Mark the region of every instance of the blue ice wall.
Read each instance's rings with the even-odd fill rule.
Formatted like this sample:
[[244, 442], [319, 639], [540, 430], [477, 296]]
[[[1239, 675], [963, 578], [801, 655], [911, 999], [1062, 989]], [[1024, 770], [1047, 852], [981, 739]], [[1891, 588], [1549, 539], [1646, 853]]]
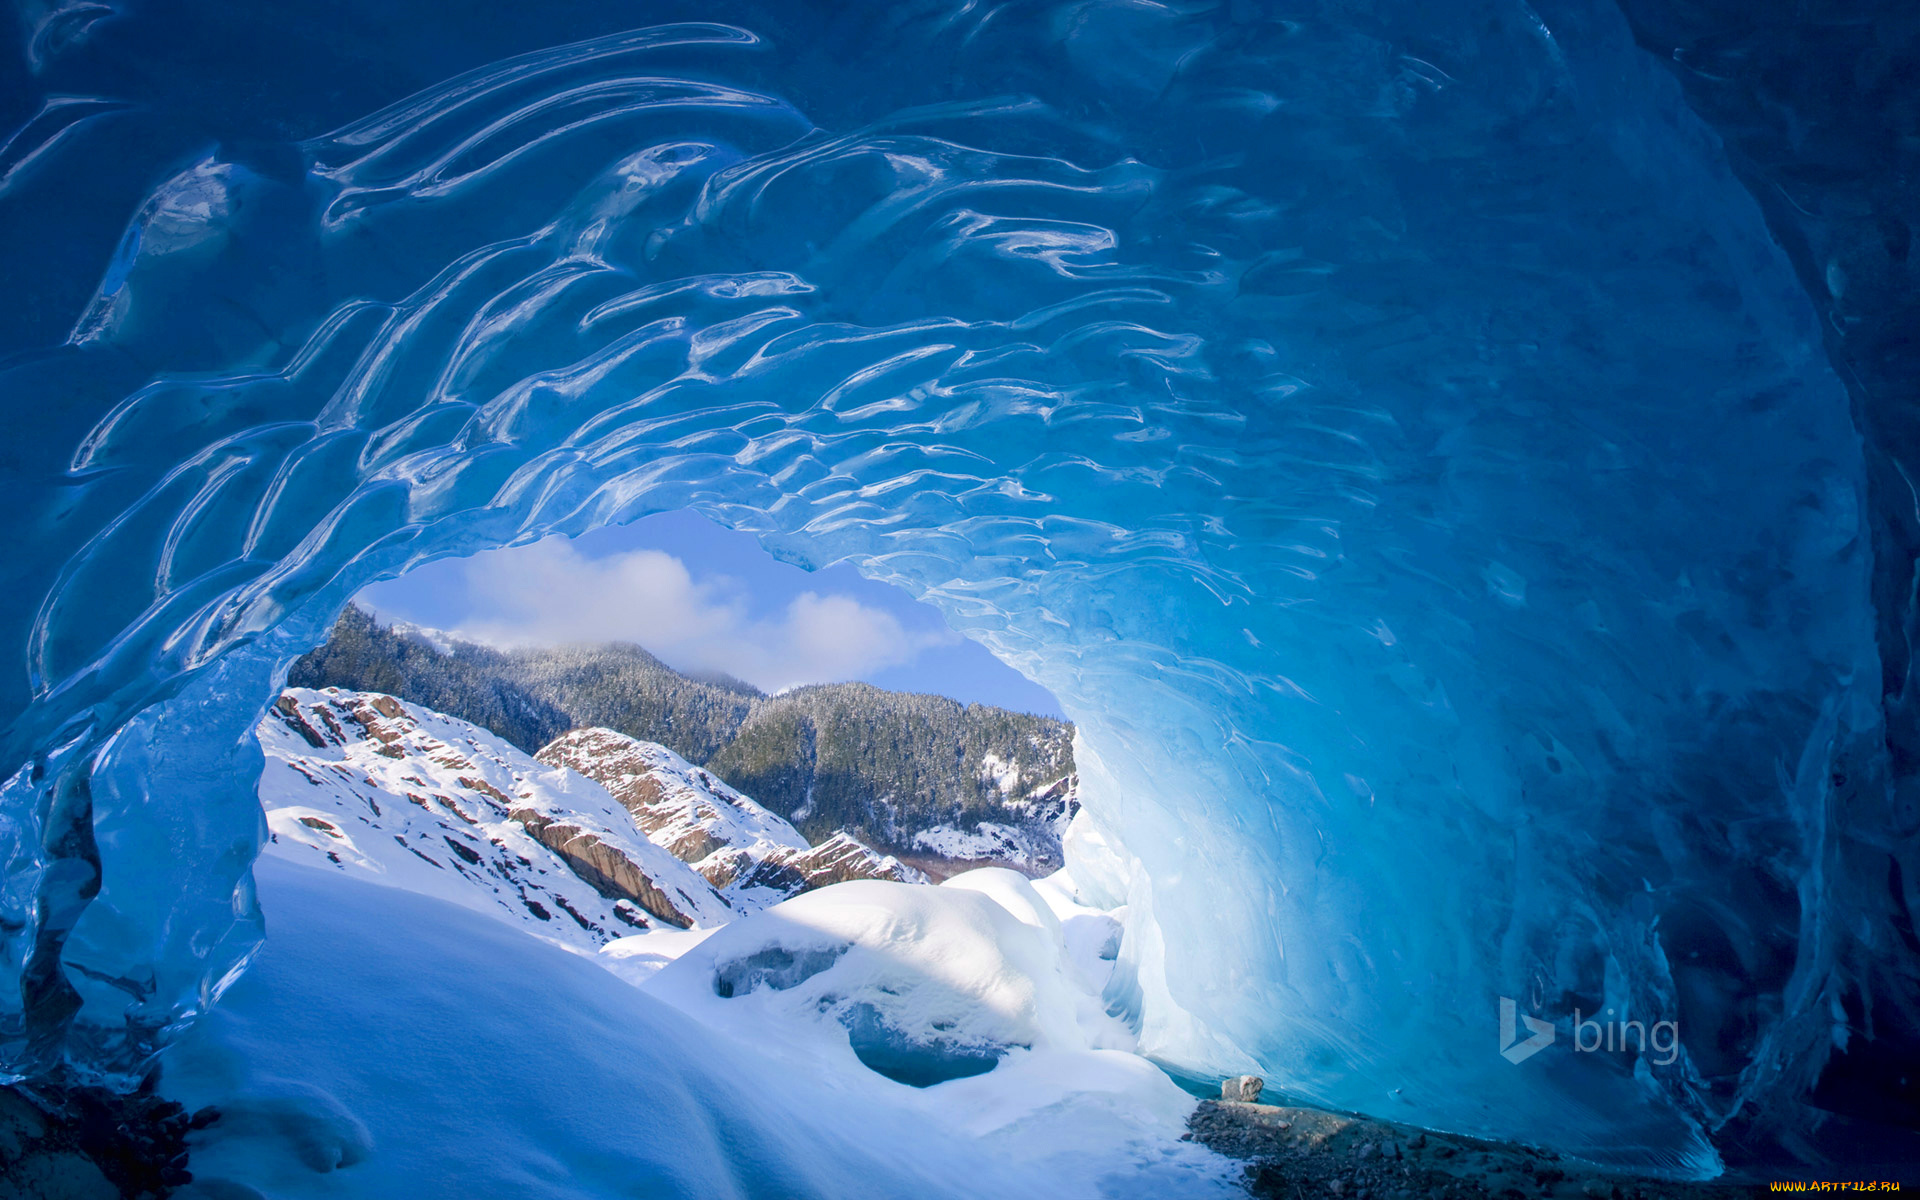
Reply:
[[[1080, 727], [1093, 830], [1074, 866], [1132, 912], [1115, 1007], [1136, 1017], [1152, 1052], [1193, 1073], [1253, 1070], [1314, 1101], [1678, 1172], [1713, 1170], [1709, 1131], [1740, 1114], [1793, 1108], [1844, 1032], [1861, 958], [1900, 946], [1836, 873], [1836, 811], [1886, 782], [1861, 444], [1794, 273], [1678, 88], [1603, 4], [1379, 1], [1370, 4], [719, 6], [573, 10], [551, 23], [503, 7], [453, 31], [428, 6], [357, 8], [92, 7], [31, 15], [18, 133], [0, 156], [0, 204], [62, 237], [4, 247], [44, 304], [11, 320], [9, 496], [18, 528], [0, 615], [5, 674], [5, 1060], [27, 1074], [60, 1058], [122, 1074], [243, 965], [258, 924], [244, 865], [259, 836], [243, 742], [278, 673], [359, 586], [425, 559], [692, 506], [809, 565], [843, 560], [907, 587], [1056, 693]], [[1684, 1054], [1574, 1051], [1574, 1015], [1677, 1024]], [[1500, 997], [1560, 1029], [1560, 1045], [1518, 1064], [1499, 1053]], [[125, 221], [88, 214], [119, 187]]]
[[[1833, 812], [1832, 872], [1848, 892], [1839, 904], [1862, 925], [1892, 934], [1859, 946], [1847, 969], [1853, 981], [1843, 1002], [1846, 1046], [1836, 1046], [1814, 1093], [1820, 1111], [1848, 1118], [1822, 1127], [1831, 1155], [1845, 1161], [1850, 1121], [1920, 1130], [1920, 1030], [1913, 1003], [1920, 989], [1920, 725], [1920, 521], [1913, 480], [1920, 465], [1920, 410], [1912, 403], [1920, 371], [1920, 262], [1912, 253], [1920, 206], [1920, 97], [1920, 9], [1894, 0], [1725, 8], [1711, 0], [1622, 0], [1641, 45], [1681, 81], [1690, 104], [1724, 139], [1730, 164], [1752, 192], [1816, 307], [1830, 355], [1848, 389], [1865, 443], [1877, 630], [1891, 787], [1850, 791]], [[1903, 1158], [1920, 1162], [1920, 1145], [1908, 1144]]]

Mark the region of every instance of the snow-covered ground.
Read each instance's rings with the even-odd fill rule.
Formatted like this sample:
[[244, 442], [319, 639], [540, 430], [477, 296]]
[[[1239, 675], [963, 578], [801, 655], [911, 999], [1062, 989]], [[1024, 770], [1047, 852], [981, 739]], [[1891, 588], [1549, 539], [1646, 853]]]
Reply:
[[[653, 919], [645, 931], [611, 941], [529, 916], [515, 889], [537, 883], [597, 917], [555, 874], [553, 851], [473, 810], [492, 788], [513, 799], [542, 787], [606, 818], [546, 767], [416, 706], [353, 742], [401, 747], [401, 757], [313, 745], [286, 716], [315, 719], [340, 697], [310, 694], [262, 727], [271, 765], [262, 787], [277, 838], [257, 870], [271, 935], [252, 971], [167, 1054], [163, 1090], [190, 1107], [217, 1105], [222, 1118], [193, 1137], [197, 1200], [332, 1198], [876, 1197], [1218, 1198], [1236, 1195], [1238, 1166], [1180, 1138], [1193, 1101], [1134, 1049], [1133, 1033], [1100, 1000], [1120, 942], [1117, 916], [1086, 906], [1069, 875], [1033, 882], [1001, 868], [968, 872], [937, 886], [867, 879], [816, 889], [764, 909], [682, 930]], [[496, 852], [463, 870], [429, 866], [413, 851], [451, 829]], [[382, 763], [402, 771], [417, 751], [440, 758], [446, 778], [408, 770], [421, 803], [393, 794]], [[295, 807], [273, 788], [334, 798]]]
[[942, 824], [916, 832], [913, 839], [915, 847], [942, 858], [962, 862], [992, 860], [1026, 862], [1040, 857], [1046, 850], [1043, 840], [1031, 830], [1013, 825], [981, 820], [973, 830]]
[[986, 868], [955, 877], [936, 887], [858, 881], [810, 893], [681, 945], [660, 964], [633, 965], [662, 935], [639, 935], [611, 943], [601, 951], [644, 987], [733, 1045], [749, 1045], [790, 1078], [820, 1080], [825, 1093], [919, 1117], [960, 1151], [1012, 1166], [1056, 1196], [1170, 1197], [1242, 1195], [1225, 1181], [1239, 1169], [1180, 1140], [1194, 1102], [1136, 1050], [1133, 1035], [1099, 1000], [1121, 934], [1118, 920], [1072, 902], [1069, 884], [1057, 877], [1038, 887], [1010, 869]]

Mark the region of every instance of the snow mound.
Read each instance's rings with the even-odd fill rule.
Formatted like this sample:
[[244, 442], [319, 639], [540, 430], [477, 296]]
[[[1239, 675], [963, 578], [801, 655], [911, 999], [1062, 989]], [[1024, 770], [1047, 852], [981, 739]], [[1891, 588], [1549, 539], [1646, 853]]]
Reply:
[[1119, 1195], [1093, 1181], [1101, 1172], [1137, 1179], [1130, 1157], [1164, 1171], [1168, 1155], [1181, 1156], [1183, 1189], [1159, 1193], [1170, 1197], [1223, 1197], [1224, 1162], [1177, 1143], [1164, 1120], [1143, 1133], [1125, 1121], [1079, 1131], [1075, 1157], [1054, 1165], [1005, 1161], [996, 1144], [922, 1113], [776, 1071], [754, 1047], [731, 1044], [588, 961], [431, 897], [375, 886], [365, 873], [326, 872], [276, 856], [260, 863], [260, 886], [275, 932], [252, 969], [213, 1012], [167, 1051], [163, 1091], [191, 1108], [215, 1104], [226, 1116], [191, 1138], [196, 1186], [213, 1195], [262, 1195], [278, 1200], [474, 1200], [597, 1200], [641, 1196], [672, 1200], [839, 1200], [856, 1195], [945, 1200]]
[[995, 867], [983, 867], [950, 877], [941, 886], [952, 890], [977, 892], [990, 898], [1022, 922], [1046, 933], [1056, 940], [1062, 937], [1062, 922], [1052, 907], [1026, 877], [1010, 869]]
[[988, 1071], [1014, 1050], [1133, 1049], [1129, 1031], [1105, 1012], [1095, 991], [1070, 959], [1058, 919], [1025, 879], [1010, 870], [989, 869], [967, 873], [938, 888], [859, 880], [810, 892], [722, 928], [659, 972], [651, 985], [660, 995], [693, 1012], [724, 1010], [725, 1018], [790, 1029], [798, 1038], [845, 1046], [867, 1068], [896, 1081], [921, 1087]]

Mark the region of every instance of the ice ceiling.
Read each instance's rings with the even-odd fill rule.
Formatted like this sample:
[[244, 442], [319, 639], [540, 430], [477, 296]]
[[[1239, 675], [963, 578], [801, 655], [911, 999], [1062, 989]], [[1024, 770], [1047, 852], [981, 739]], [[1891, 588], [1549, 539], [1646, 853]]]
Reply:
[[[1131, 908], [1116, 1004], [1162, 1060], [1198, 1074], [1256, 1070], [1316, 1101], [1652, 1166], [1710, 1170], [1714, 1129], [1794, 1126], [1811, 1081], [1865, 1024], [1920, 1026], [1886, 992], [1912, 983], [1915, 850], [1886, 747], [1867, 457], [1805, 291], [1715, 140], [1610, 4], [1402, 0], [1361, 4], [909, 3], [845, 7], [662, 4], [536, 19], [500, 6], [453, 30], [429, 5], [29, 9], [16, 135], [0, 152], [1, 260], [40, 300], [10, 323], [7, 570], [1, 1013], [7, 1070], [32, 1075], [63, 1059], [122, 1078], [241, 968], [262, 932], [247, 873], [260, 833], [250, 729], [282, 670], [360, 586], [428, 559], [692, 507], [807, 565], [844, 561], [906, 588], [1057, 694], [1076, 722], [1094, 832], [1074, 850], [1084, 883]], [[1513, 1065], [1495, 1045], [1500, 996], [1567, 1029], [1575, 1013], [1678, 1022], [1680, 1057], [1560, 1052]]]

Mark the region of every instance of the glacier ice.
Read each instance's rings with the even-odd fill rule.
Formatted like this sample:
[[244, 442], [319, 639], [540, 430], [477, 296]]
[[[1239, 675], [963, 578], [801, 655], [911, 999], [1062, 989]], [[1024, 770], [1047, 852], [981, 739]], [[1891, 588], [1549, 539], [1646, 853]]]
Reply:
[[[397, 6], [379, 47], [329, 31], [274, 83], [250, 60], [198, 65], [192, 89], [117, 64], [179, 54], [181, 33], [130, 11], [46, 44], [41, 87], [99, 100], [24, 124], [0, 188], [81, 248], [101, 232], [54, 201], [85, 178], [127, 192], [120, 164], [189, 160], [145, 192], [105, 268], [7, 244], [22, 272], [83, 269], [98, 286], [65, 340], [5, 360], [15, 550], [0, 604], [6, 710], [0, 1060], [22, 1074], [66, 1060], [122, 1080], [238, 975], [260, 935], [248, 864], [262, 836], [250, 733], [285, 669], [359, 587], [425, 560], [691, 507], [807, 566], [844, 561], [907, 588], [1056, 694], [1079, 728], [1085, 821], [1071, 866], [1086, 898], [1128, 914], [1106, 991], [1149, 1053], [1196, 1076], [1258, 1071], [1302, 1098], [1644, 1166], [1711, 1171], [1710, 1129], [1745, 1113], [1792, 1114], [1858, 1005], [1868, 961], [1910, 963], [1912, 851], [1893, 839], [1860, 442], [1803, 292], [1714, 143], [1611, 6], [1577, 0], [1191, 6], [1052, 0], [998, 7], [916, 0], [863, 11], [664, 5], [646, 30], [591, 4], [543, 29], [503, 9], [452, 41], [427, 6]], [[1678, 1021], [1686, 1053], [1674, 1066], [1569, 1051], [1511, 1065], [1494, 1045], [1500, 996], [1563, 1026], [1575, 1010]], [[216, 59], [255, 31], [189, 23]], [[316, 11], [294, 4], [260, 19], [281, 32], [310, 27]], [[423, 89], [402, 100], [368, 63]]]

